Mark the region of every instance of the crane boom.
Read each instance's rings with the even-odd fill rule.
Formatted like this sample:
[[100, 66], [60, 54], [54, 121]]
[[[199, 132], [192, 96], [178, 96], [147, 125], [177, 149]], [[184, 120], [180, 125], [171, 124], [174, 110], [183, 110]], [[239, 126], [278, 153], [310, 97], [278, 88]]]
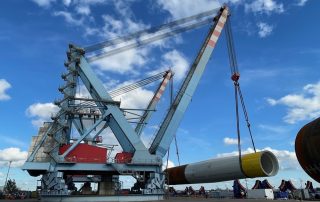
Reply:
[[160, 99], [170, 79], [172, 78], [173, 74], [171, 70], [168, 70], [164, 76], [163, 76], [164, 78], [162, 82], [160, 84], [158, 88], [150, 102], [147, 108], [147, 109], [141, 117], [139, 125], [138, 123], [136, 127], [135, 130], [139, 137], [145, 125], [145, 124], [150, 118], [152, 114], [156, 107], [156, 106]]
[[187, 108], [190, 102], [196, 88], [204, 71], [210, 57], [217, 41], [220, 35], [228, 16], [229, 11], [225, 5], [214, 19], [214, 25], [210, 29], [205, 41], [202, 46], [184, 81], [178, 93], [158, 131], [148, 151], [152, 154], [156, 154], [161, 157], [165, 156], [178, 128], [180, 123]]

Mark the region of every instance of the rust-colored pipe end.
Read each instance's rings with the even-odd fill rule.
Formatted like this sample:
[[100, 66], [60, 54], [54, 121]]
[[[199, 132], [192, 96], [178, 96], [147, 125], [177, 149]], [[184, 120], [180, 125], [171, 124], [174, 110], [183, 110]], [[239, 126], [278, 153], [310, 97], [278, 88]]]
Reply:
[[295, 149], [297, 158], [301, 166], [307, 174], [315, 180], [320, 183], [320, 118], [319, 118], [302, 127], [298, 133], [295, 142]]

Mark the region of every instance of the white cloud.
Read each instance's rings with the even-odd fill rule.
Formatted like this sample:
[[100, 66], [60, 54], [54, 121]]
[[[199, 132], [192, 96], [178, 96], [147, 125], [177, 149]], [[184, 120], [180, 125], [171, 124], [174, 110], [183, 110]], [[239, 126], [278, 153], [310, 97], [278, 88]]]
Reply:
[[[130, 7], [131, 2], [119, 1], [113, 2], [113, 5], [121, 17], [117, 17], [106, 14], [101, 16], [104, 24], [102, 28], [97, 28], [89, 25], [88, 19], [94, 20], [91, 14], [90, 6], [107, 2], [103, 0], [95, 0], [91, 1], [87, 0], [78, 0], [71, 3], [77, 2], [75, 9], [78, 14], [76, 14], [66, 11], [57, 11], [53, 13], [53, 16], [58, 16], [63, 17], [66, 22], [72, 25], [83, 27], [85, 32], [85, 36], [95, 35], [107, 39], [111, 39], [151, 27], [138, 20], [133, 20], [134, 18], [132, 11]], [[114, 55], [99, 59], [92, 63], [102, 74], [105, 71], [110, 71], [122, 74], [139, 74], [144, 66], [145, 67], [151, 57], [150, 56], [152, 49], [156, 47], [164, 47], [168, 40], [163, 39], [154, 43], [151, 45], [143, 48], [135, 49], [129, 49]], [[178, 62], [175, 66], [176, 68], [177, 76], [180, 76], [184, 72], [182, 60], [179, 60], [179, 56], [176, 51], [174, 56], [165, 55], [169, 62]], [[121, 45], [117, 45], [105, 48], [101, 51], [106, 52], [116, 48], [122, 47], [136, 42], [136, 40], [140, 40], [153, 35], [151, 34], [143, 36], [139, 39], [135, 39], [121, 43]], [[68, 5], [72, 2], [63, 2]]]
[[262, 150], [268, 150], [272, 152], [277, 158], [279, 162], [280, 169], [283, 170], [295, 170], [300, 168], [300, 166], [296, 156], [295, 152], [286, 150], [281, 150], [273, 149], [269, 147], [266, 147], [266, 148]]
[[86, 27], [85, 28], [85, 36], [96, 35], [100, 35], [100, 30], [96, 28]]
[[101, 135], [103, 139], [102, 143], [110, 146], [113, 145], [114, 147], [112, 151], [110, 150], [109, 149], [109, 154], [111, 159], [107, 159], [110, 161], [114, 158], [116, 154], [123, 151], [117, 139], [110, 128], [106, 128], [101, 134]]
[[76, 9], [77, 13], [85, 15], [89, 15], [91, 12], [90, 7], [88, 6], [80, 6], [76, 7]]
[[[112, 98], [116, 101], [120, 101], [121, 103], [121, 107], [123, 108], [144, 109], [146, 108], [154, 94], [154, 92], [153, 91], [142, 88], [138, 88], [125, 94]], [[111, 89], [117, 89], [123, 86], [134, 83], [136, 81], [129, 81], [131, 80], [119, 84], [119, 80], [114, 80], [110, 79], [108, 83], [104, 83], [104, 87], [109, 91]], [[91, 98], [90, 94], [84, 85], [80, 85], [80, 89], [76, 96], [77, 97]], [[127, 112], [126, 117], [128, 118], [137, 117], [134, 115], [132, 115], [128, 113]], [[138, 114], [143, 113], [140, 111], [134, 113]]]
[[[119, 101], [121, 101], [121, 107], [126, 108], [146, 108], [154, 94], [154, 92], [143, 88], [139, 88], [125, 94], [115, 97], [114, 100]], [[120, 84], [118, 80], [114, 80], [110, 79], [108, 83], [104, 83], [104, 86], [106, 89], [108, 91], [112, 89], [117, 89], [126, 85], [134, 83], [135, 81], [130, 80]], [[80, 89], [76, 96], [76, 97], [91, 98], [90, 94], [84, 85], [80, 85]]]
[[63, 4], [66, 6], [69, 6], [72, 2], [72, 0], [63, 0]]
[[127, 17], [121, 17], [120, 19], [116, 19], [116, 18], [110, 15], [103, 15], [102, 18], [104, 22], [104, 26], [103, 26], [102, 30], [104, 37], [109, 38], [113, 38], [120, 35], [124, 35], [128, 33], [132, 33], [138, 31], [148, 28], [149, 26], [141, 22], [135, 22], [126, 16]]
[[33, 125], [38, 127], [42, 126], [43, 122], [48, 121], [50, 120], [51, 116], [52, 116], [59, 111], [59, 107], [51, 103], [36, 103], [29, 106], [26, 111], [27, 116], [33, 118], [32, 123]]
[[[147, 56], [150, 52], [150, 48], [140, 48], [139, 50], [135, 49], [130, 49], [108, 57], [100, 59], [92, 63], [95, 65], [102, 71], [111, 71], [116, 72], [121, 74], [128, 73], [136, 73], [138, 68], [144, 66], [148, 60]], [[117, 19], [109, 15], [103, 15], [102, 17], [104, 21], [104, 25], [102, 31], [94, 30], [90, 29], [91, 33], [95, 33], [99, 32], [102, 37], [110, 39], [125, 35], [128, 33], [135, 32], [139, 30], [142, 30], [148, 27], [148, 26], [140, 22], [133, 22], [130, 18]], [[103, 51], [106, 52], [115, 48], [121, 47], [136, 42], [133, 40], [121, 43], [121, 45], [116, 45], [112, 47], [105, 48]], [[89, 34], [89, 32], [86, 33]]]
[[97, 66], [99, 70], [105, 71], [109, 71], [116, 72], [122, 74], [128, 73], [132, 73], [136, 72], [137, 69], [147, 63], [147, 57], [146, 57], [148, 52], [146, 50], [138, 49], [140, 50], [134, 49], [130, 49], [111, 56], [94, 61], [92, 64]]
[[301, 94], [289, 94], [277, 100], [272, 98], [268, 98], [267, 101], [269, 104], [273, 106], [278, 105], [285, 105], [287, 108], [287, 113], [285, 117], [284, 116], [284, 121], [288, 123], [293, 124], [299, 121], [312, 119], [320, 116], [320, 82], [317, 83], [305, 85]]
[[[239, 154], [238, 151], [232, 151], [234, 152], [222, 153], [217, 154], [217, 156], [218, 158], [222, 157], [237, 156]], [[255, 151], [251, 148], [247, 148], [247, 150], [242, 151], [242, 154], [252, 153]]]
[[161, 67], [156, 70], [150, 72], [150, 73], [148, 74], [153, 75], [159, 72], [165, 71], [169, 69], [171, 69], [174, 73], [174, 78], [177, 82], [178, 79], [179, 81], [185, 77], [186, 73], [189, 68], [189, 64], [186, 57], [180, 52], [174, 49], [174, 50], [168, 52], [163, 55], [161, 60], [164, 61], [161, 63]]
[[57, 1], [55, 0], [31, 0], [34, 2], [37, 4], [38, 4], [38, 6], [46, 8], [50, 7], [51, 3]]
[[307, 2], [309, 0], [298, 0], [298, 1], [297, 5], [300, 6], [304, 6]]
[[281, 13], [284, 12], [283, 4], [281, 3], [278, 4], [276, 1], [272, 0], [256, 0], [249, 4], [245, 4], [245, 10], [247, 11], [251, 11], [255, 13], [265, 13], [269, 14], [273, 12], [277, 13]]
[[273, 29], [273, 26], [263, 22], [259, 22], [258, 24], [257, 22], [257, 25], [259, 29], [258, 33], [261, 38], [264, 38], [268, 36], [272, 33]]
[[153, 96], [154, 93], [152, 91], [141, 88], [139, 88], [137, 89], [122, 95], [117, 98], [117, 100], [121, 100], [121, 107], [128, 108], [136, 108], [140, 109], [142, 108], [146, 108], [148, 104]]
[[132, 17], [133, 14], [130, 8], [130, 3], [127, 2], [129, 1], [117, 0], [113, 2], [115, 3], [114, 4], [116, 11], [124, 17], [129, 18], [127, 17]]
[[171, 15], [172, 17], [176, 19], [193, 15], [203, 12], [213, 9], [218, 8], [221, 6], [218, 1], [212, 0], [192, 1], [193, 0], [185, 1], [181, 2], [180, 0], [169, 0], [171, 1], [165, 0], [158, 0], [157, 2], [159, 6], [163, 9], [168, 11]]
[[188, 62], [186, 58], [183, 54], [176, 50], [173, 50], [163, 55], [164, 63], [163, 65], [166, 70], [170, 68], [170, 66], [175, 75], [175, 79], [181, 80], [185, 75], [189, 67], [189, 66]]
[[[167, 161], [165, 158], [163, 161], [162, 170], [165, 170], [167, 167]], [[173, 162], [170, 160], [168, 160], [168, 168], [171, 168], [175, 166]]]
[[[53, 13], [53, 16], [62, 16], [66, 22], [72, 25], [79, 26], [80, 26], [85, 30], [85, 34], [88, 35], [87, 31], [89, 30], [96, 29], [94, 28], [89, 26], [89, 22], [90, 22], [94, 21], [94, 17], [90, 16], [91, 12], [91, 8], [90, 7], [94, 5], [107, 3], [107, 1], [105, 0], [62, 0], [63, 5], [67, 7], [71, 6], [69, 5], [74, 5], [74, 9], [77, 13], [68, 12], [72, 9], [68, 7], [69, 11], [57, 11]], [[45, 1], [43, 0], [35, 0], [38, 1]], [[57, 1], [55, 0], [49, 0], [52, 1]], [[81, 15], [76, 15], [79, 14]]]
[[226, 137], [223, 139], [224, 144], [229, 145], [234, 145], [238, 144], [238, 140], [236, 138], [232, 138]]
[[10, 87], [11, 89], [11, 84], [7, 81], [4, 79], [0, 79], [0, 101], [3, 100], [8, 100], [12, 98], [6, 93], [6, 89], [7, 91]]
[[0, 166], [7, 166], [9, 161], [13, 161], [12, 162], [11, 166], [14, 167], [18, 167], [22, 166], [25, 161], [27, 158], [28, 152], [26, 151], [21, 151], [20, 148], [11, 147], [9, 148], [5, 148], [7, 149], [0, 150]]
[[[259, 150], [261, 149], [257, 149], [257, 151], [262, 151], [267, 150], [271, 152], [277, 157], [279, 164], [280, 169], [283, 170], [295, 170], [300, 168], [300, 166], [297, 160], [295, 153], [287, 150], [281, 150], [273, 149], [269, 147], [266, 147], [266, 148]], [[219, 158], [221, 157], [236, 156], [238, 155], [238, 151], [232, 151], [234, 152], [217, 154], [218, 159]], [[251, 148], [247, 148], [246, 150], [242, 151], [242, 155], [243, 154], [253, 153], [255, 151]]]
[[64, 18], [66, 22], [72, 25], [76, 25], [78, 26], [83, 24], [83, 20], [81, 19], [75, 19], [72, 15], [71, 13], [64, 11], [57, 11], [52, 14], [55, 16], [60, 16]]

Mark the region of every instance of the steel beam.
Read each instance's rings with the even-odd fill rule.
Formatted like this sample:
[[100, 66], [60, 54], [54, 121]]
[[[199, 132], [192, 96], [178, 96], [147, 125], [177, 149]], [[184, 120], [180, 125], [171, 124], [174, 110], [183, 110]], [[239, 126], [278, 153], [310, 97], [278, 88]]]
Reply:
[[[99, 172], [112, 173], [117, 172], [117, 170], [114, 166], [113, 164], [108, 163], [108, 164], [86, 163], [60, 163], [56, 165], [55, 170], [58, 171], [64, 172], [68, 171]], [[157, 165], [145, 165], [125, 164], [121, 164], [121, 170], [143, 171], [148, 172], [159, 172], [159, 166]], [[25, 163], [22, 168], [23, 170], [38, 171], [52, 171], [50, 162], [25, 162]]]
[[210, 30], [200, 50], [187, 75], [165, 118], [160, 127], [149, 149], [150, 153], [155, 154], [161, 157], [165, 156], [180, 124], [187, 108], [197, 87], [202, 76], [206, 66], [212, 53], [228, 15], [228, 8], [226, 7], [221, 10], [219, 15], [213, 26]]
[[[110, 127], [120, 144], [124, 151], [133, 153], [138, 150], [144, 154], [144, 158], [150, 158], [150, 155], [147, 149], [142, 142], [140, 138], [136, 133], [128, 121], [127, 121], [119, 107], [111, 104], [105, 104], [104, 106], [109, 110], [111, 114], [109, 123], [108, 123]], [[79, 74], [84, 84], [90, 93], [93, 99], [104, 100], [108, 100], [113, 101], [111, 97], [108, 93], [104, 87], [102, 82], [96, 76], [86, 60], [82, 55], [80, 58]], [[102, 104], [97, 102], [98, 106]], [[102, 111], [103, 113], [103, 109], [99, 109]]]
[[99, 126], [110, 113], [107, 110], [102, 116], [100, 120], [99, 120], [87, 130], [85, 131], [84, 132], [82, 136], [75, 142], [61, 155], [59, 156], [64, 159], [75, 147], [79, 145], [81, 141], [85, 138], [98, 126]]

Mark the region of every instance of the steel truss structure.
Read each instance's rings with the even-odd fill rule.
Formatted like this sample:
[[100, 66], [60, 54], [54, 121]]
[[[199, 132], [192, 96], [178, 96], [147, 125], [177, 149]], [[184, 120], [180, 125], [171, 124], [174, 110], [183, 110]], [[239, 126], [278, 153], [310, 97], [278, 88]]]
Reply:
[[[86, 194], [90, 186], [85, 182], [97, 182], [99, 186], [98, 195], [115, 195], [119, 189], [119, 175], [131, 175], [138, 181], [131, 190], [144, 195], [162, 195], [165, 182], [165, 176], [162, 170], [162, 160], [167, 152], [187, 108], [201, 78], [229, 14], [228, 8], [224, 6], [217, 12], [212, 25], [201, 48], [171, 106], [159, 128], [149, 149], [144, 145], [140, 135], [151, 116], [168, 82], [174, 74], [169, 70], [161, 75], [163, 79], [147, 108], [141, 116], [135, 128], [125, 116], [125, 110], [120, 108], [120, 102], [113, 100], [112, 96], [105, 88], [102, 82], [94, 72], [85, 56], [86, 49], [70, 44], [67, 53], [67, 60], [65, 64], [67, 71], [62, 77], [66, 84], [58, 89], [63, 94], [63, 98], [54, 102], [61, 110], [52, 117], [52, 122], [45, 123], [39, 130], [39, 134], [33, 139], [28, 158], [23, 167], [33, 176], [42, 176], [40, 189], [42, 196], [66, 196], [76, 189], [73, 183], [80, 182], [86, 183], [81, 189], [81, 194]], [[109, 127], [118, 141], [123, 151], [117, 155], [113, 161], [107, 161], [107, 148], [100, 146], [99, 135], [104, 132]], [[78, 98], [76, 90], [79, 78], [90, 94], [90, 98]], [[74, 127], [80, 135], [77, 139], [71, 139], [71, 133]], [[100, 44], [99, 48], [104, 47]]]

